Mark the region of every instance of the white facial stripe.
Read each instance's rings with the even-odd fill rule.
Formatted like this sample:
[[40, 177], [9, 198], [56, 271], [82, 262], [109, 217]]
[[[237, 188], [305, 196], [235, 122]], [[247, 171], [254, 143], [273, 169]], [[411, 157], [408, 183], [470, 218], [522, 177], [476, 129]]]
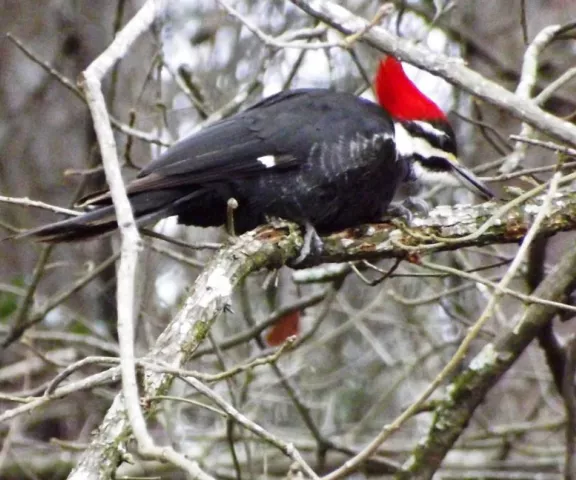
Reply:
[[440, 137], [444, 136], [445, 137], [449, 135], [446, 132], [436, 128], [434, 126], [427, 122], [421, 121], [414, 121], [413, 123], [417, 124], [422, 130], [433, 135]]
[[276, 158], [272, 155], [267, 155], [259, 157], [257, 159], [258, 163], [259, 162], [267, 168], [271, 168], [275, 166], [276, 166]]
[[420, 155], [424, 158], [436, 157], [443, 158], [452, 163], [458, 164], [459, 163], [455, 155], [440, 149], [433, 147], [425, 138], [412, 136], [400, 123], [395, 123], [395, 139], [397, 152], [402, 156]]

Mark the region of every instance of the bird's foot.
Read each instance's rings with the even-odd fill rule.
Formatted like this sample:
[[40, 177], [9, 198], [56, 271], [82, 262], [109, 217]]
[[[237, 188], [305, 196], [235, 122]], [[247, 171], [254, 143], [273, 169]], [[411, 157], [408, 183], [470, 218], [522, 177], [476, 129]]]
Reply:
[[384, 220], [388, 219], [395, 220], [399, 218], [405, 219], [406, 223], [411, 223], [413, 217], [413, 213], [411, 211], [408, 207], [404, 205], [404, 202], [394, 202], [389, 205], [386, 210], [382, 218]]
[[403, 201], [404, 206], [421, 216], [427, 216], [431, 209], [429, 204], [424, 199], [410, 196]]
[[428, 203], [424, 200], [416, 197], [409, 197], [400, 202], [391, 203], [386, 210], [384, 218], [391, 218], [403, 217], [407, 223], [411, 223], [415, 212], [416, 213], [423, 216], [427, 216], [430, 210]]
[[320, 255], [323, 250], [323, 242], [313, 225], [309, 223], [305, 224], [304, 242], [299, 254], [298, 257], [289, 263], [289, 267], [298, 267], [308, 259]]

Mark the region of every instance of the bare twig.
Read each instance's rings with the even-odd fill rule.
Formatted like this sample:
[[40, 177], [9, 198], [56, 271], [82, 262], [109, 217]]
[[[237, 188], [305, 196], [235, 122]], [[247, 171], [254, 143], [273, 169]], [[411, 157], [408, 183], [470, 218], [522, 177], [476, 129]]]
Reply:
[[576, 66], [568, 70], [555, 80], [551, 83], [537, 95], [534, 99], [535, 103], [542, 104], [545, 102], [560, 88], [566, 83], [576, 76]]
[[[86, 99], [81, 89], [76, 86], [72, 81], [52, 67], [49, 63], [44, 61], [21, 41], [12, 34], [8, 32], [7, 36], [26, 56], [45, 70], [50, 75], [57, 79], [63, 86], [69, 90], [78, 98], [86, 103]], [[153, 144], [157, 144], [163, 146], [167, 146], [165, 142], [158, 138], [154, 135], [146, 132], [143, 132], [123, 123], [114, 117], [109, 118], [114, 127], [125, 134]]]
[[[332, 48], [339, 48], [348, 49], [368, 32], [373, 27], [379, 23], [382, 18], [393, 10], [392, 4], [384, 4], [377, 12], [373, 19], [341, 41], [331, 42], [298, 42], [291, 40], [287, 41], [281, 37], [277, 39], [270, 36], [265, 33], [256, 26], [248, 19], [235, 9], [223, 0], [218, 0], [218, 3], [232, 16], [238, 20], [249, 30], [254, 34], [265, 44], [271, 47], [278, 48], [293, 48], [305, 50], [312, 50]], [[292, 38], [291, 34], [288, 38]]]
[[103, 340], [87, 334], [77, 334], [60, 331], [48, 330], [50, 331], [35, 330], [26, 332], [26, 338], [37, 341], [52, 342], [63, 342], [67, 344], [77, 345], [93, 349], [97, 349], [111, 354], [118, 355], [119, 353], [118, 345], [115, 343]]
[[[536, 82], [538, 69], [538, 58], [543, 49], [554, 39], [560, 28], [557, 24], [545, 28], [536, 36], [525, 52], [520, 81], [516, 90], [516, 95], [529, 101]], [[507, 158], [500, 168], [500, 173], [508, 173], [514, 170], [524, 159], [526, 155], [527, 147], [526, 143], [517, 142], [513, 151]], [[524, 122], [521, 128], [520, 137], [529, 137], [533, 135], [534, 127]]]
[[196, 242], [192, 243], [176, 239], [150, 229], [142, 228], [140, 230], [143, 235], [153, 238], [156, 238], [172, 244], [194, 250], [208, 249], [215, 250], [221, 249], [223, 245], [222, 243], [208, 242]]
[[[247, 331], [225, 338], [219, 342], [220, 349], [226, 350], [255, 338], [263, 332], [267, 328], [275, 323], [280, 319], [295, 311], [299, 311], [317, 304], [324, 300], [330, 289], [325, 289], [320, 292], [302, 298], [288, 305], [279, 308], [273, 312], [263, 321], [255, 325]], [[213, 347], [207, 346], [197, 350], [194, 354], [192, 358], [197, 358], [204, 355], [214, 353]]]
[[[514, 178], [532, 175], [539, 173], [549, 172], [553, 170], [557, 169], [557, 165], [546, 165], [548, 166], [535, 167], [513, 172], [514, 173], [503, 174], [493, 177], [482, 177], [482, 181], [487, 182], [503, 182]], [[576, 167], [576, 161], [563, 163], [562, 168], [564, 170], [568, 170], [572, 169]]]
[[436, 271], [448, 273], [452, 275], [467, 279], [483, 285], [485, 285], [499, 292], [500, 295], [509, 295], [525, 302], [549, 306], [568, 311], [575, 311], [576, 307], [567, 304], [539, 298], [533, 295], [524, 294], [509, 288], [493, 282], [476, 274], [466, 272], [458, 269], [445, 266], [426, 261], [421, 261], [420, 264], [424, 267]]
[[265, 430], [257, 424], [253, 422], [240, 412], [233, 407], [215, 392], [196, 379], [191, 377], [186, 379], [186, 382], [215, 403], [238, 423], [255, 434], [265, 439], [266, 441], [280, 449], [282, 452], [300, 465], [309, 478], [319, 480], [319, 478], [316, 474], [304, 460], [293, 444], [285, 442]]
[[[476, 114], [479, 118], [478, 119], [469, 117], [457, 111], [452, 111], [451, 113], [466, 122], [479, 127], [482, 135], [486, 140], [496, 151], [500, 155], [504, 155], [512, 149], [509, 145], [504, 136], [492, 125], [484, 121], [481, 116], [481, 110], [475, 101], [473, 104]], [[487, 133], [489, 132], [496, 137], [495, 138], [499, 140], [500, 144]]]
[[0, 347], [4, 348], [8, 346], [25, 331], [25, 325], [29, 312], [33, 305], [34, 297], [37, 288], [44, 273], [48, 261], [54, 246], [52, 245], [45, 245], [42, 248], [34, 269], [31, 281], [27, 287], [26, 292], [16, 312], [15, 319], [12, 323], [10, 328]]
[[73, 294], [81, 289], [85, 286], [109, 267], [120, 257], [117, 253], [113, 255], [91, 270], [60, 292], [50, 298], [28, 318], [14, 324], [3, 341], [4, 345], [8, 345], [16, 340], [28, 329], [34, 325], [42, 321], [49, 312], [61, 304]]
[[[36, 398], [27, 399], [23, 399], [26, 403], [9, 410], [7, 410], [0, 414], [0, 423], [4, 422], [25, 413], [30, 412], [48, 403], [60, 398], [63, 398], [73, 393], [92, 388], [108, 383], [117, 377], [120, 369], [116, 367], [80, 380], [76, 382], [72, 382], [56, 389], [50, 396], [44, 396]], [[93, 478], [89, 476], [85, 478]]]
[[194, 268], [202, 268], [206, 265], [204, 263], [188, 255], [181, 253], [180, 252], [153, 241], [148, 241], [144, 244], [152, 250], [160, 254], [177, 261]]
[[523, 40], [526, 45], [528, 44], [529, 40], [527, 20], [526, 4], [526, 0], [521, 0], [520, 5], [520, 21], [522, 29]]
[[10, 204], [19, 205], [21, 206], [38, 208], [50, 211], [57, 213], [64, 214], [71, 216], [77, 216], [82, 214], [82, 212], [77, 211], [48, 204], [44, 202], [32, 200], [28, 198], [21, 198], [0, 196], [0, 202]]
[[576, 158], [576, 149], [571, 148], [563, 146], [553, 142], [540, 140], [519, 135], [511, 135], [510, 138], [519, 142], [522, 142], [533, 145], [548, 149], [554, 151], [558, 153], [562, 153]]

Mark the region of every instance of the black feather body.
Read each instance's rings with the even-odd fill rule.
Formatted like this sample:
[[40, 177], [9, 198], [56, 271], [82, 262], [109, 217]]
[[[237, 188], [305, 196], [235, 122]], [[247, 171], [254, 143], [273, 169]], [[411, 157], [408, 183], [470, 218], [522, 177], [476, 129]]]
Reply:
[[[241, 113], [211, 125], [179, 142], [142, 170], [139, 175], [127, 188], [135, 216], [140, 225], [176, 214], [181, 224], [203, 226], [216, 226], [225, 224], [228, 198], [234, 197], [240, 204], [234, 215], [236, 229], [240, 233], [266, 222], [268, 217], [279, 217], [305, 224], [310, 224], [320, 231], [332, 231], [377, 220], [383, 215], [398, 187], [409, 175], [409, 161], [396, 153], [393, 122], [384, 110], [376, 104], [349, 94], [320, 89], [304, 89], [284, 92], [268, 98]], [[89, 238], [117, 228], [109, 193], [95, 195], [86, 202], [93, 210], [81, 216], [36, 229], [26, 233], [42, 241], [65, 241]]]

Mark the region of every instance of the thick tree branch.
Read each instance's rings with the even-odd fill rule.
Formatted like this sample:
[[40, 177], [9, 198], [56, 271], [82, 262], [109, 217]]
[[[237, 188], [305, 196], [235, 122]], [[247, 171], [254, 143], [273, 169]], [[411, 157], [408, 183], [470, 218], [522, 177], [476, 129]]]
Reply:
[[[477, 205], [440, 206], [431, 211], [427, 219], [415, 218], [408, 229], [400, 229], [396, 226], [388, 223], [376, 224], [347, 230], [324, 238], [324, 250], [321, 255], [307, 262], [305, 266], [329, 262], [339, 262], [364, 259], [399, 258], [410, 258], [417, 254], [460, 249], [469, 246], [478, 246], [497, 243], [516, 243], [522, 240], [542, 205], [543, 195], [512, 208], [501, 218], [485, 229], [484, 225], [498, 208], [494, 202]], [[552, 202], [549, 214], [541, 226], [540, 235], [549, 236], [559, 232], [576, 229], [576, 193], [566, 192], [557, 194]], [[484, 231], [480, 236], [474, 235], [481, 226]]]

